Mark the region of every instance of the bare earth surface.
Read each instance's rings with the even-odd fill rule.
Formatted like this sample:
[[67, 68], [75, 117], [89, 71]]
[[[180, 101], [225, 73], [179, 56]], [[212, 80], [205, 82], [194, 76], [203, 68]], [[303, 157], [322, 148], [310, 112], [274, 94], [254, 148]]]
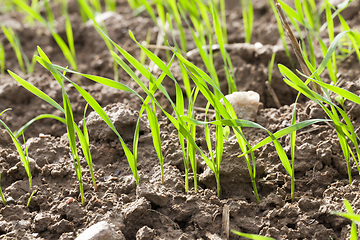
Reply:
[[[30, 156], [34, 187], [30, 191], [26, 174], [12, 141], [4, 129], [0, 127], [0, 156], [1, 186], [8, 203], [6, 207], [0, 204], [0, 239], [74, 239], [93, 224], [104, 220], [124, 239], [225, 239], [223, 219], [223, 209], [229, 207], [230, 229], [269, 236], [278, 239], [348, 239], [350, 232], [350, 221], [329, 213], [332, 211], [344, 211], [343, 198], [348, 199], [356, 213], [360, 213], [360, 176], [352, 161], [353, 184], [349, 185], [345, 161], [334, 128], [324, 123], [311, 126], [298, 132], [295, 169], [296, 178], [295, 203], [290, 202], [290, 179], [282, 165], [272, 143], [256, 151], [257, 182], [261, 203], [256, 203], [245, 160], [237, 157], [241, 154], [237, 141], [233, 140], [225, 142], [221, 174], [222, 195], [219, 199], [216, 195], [216, 185], [214, 176], [199, 155], [198, 160], [199, 192], [184, 193], [184, 170], [181, 150], [175, 127], [159, 112], [163, 152], [165, 157], [165, 183], [161, 184], [160, 167], [152, 142], [151, 133], [145, 117], [141, 125], [138, 164], [141, 184], [136, 185], [119, 140], [96, 114], [89, 111], [87, 119], [95, 174], [98, 185], [98, 192], [94, 191], [85, 158], [81, 157], [86, 203], [85, 207], [81, 206], [78, 184], [70, 154], [65, 125], [53, 120], [42, 120], [30, 126], [25, 133]], [[252, 44], [229, 51], [234, 66], [238, 90], [252, 90], [259, 93], [263, 104], [256, 117], [255, 121], [273, 132], [289, 126], [296, 93], [284, 83], [279, 72], [275, 69], [272, 85], [283, 107], [277, 108], [265, 84], [273, 46], [278, 44], [280, 48], [275, 62], [291, 66], [281, 47], [275, 17], [264, 0], [254, 2], [255, 19], [252, 43], [259, 42], [265, 46], [254, 53]], [[75, 35], [75, 45], [80, 72], [113, 78], [111, 56], [101, 38], [92, 26], [82, 23], [75, 0], [68, 4]], [[82, 87], [95, 98], [109, 115], [128, 146], [132, 149], [133, 134], [141, 102], [136, 96], [94, 83], [88, 80], [69, 75], [75, 81], [81, 81]], [[13, 108], [0, 117], [14, 131], [39, 114], [50, 113], [61, 116], [60, 112], [19, 85], [8, 75], [0, 75], [0, 112], [7, 108]], [[146, 13], [136, 16], [132, 15], [126, 1], [119, 1], [117, 14], [105, 21], [111, 38], [138, 59], [141, 52], [129, 36], [128, 30], [132, 31], [139, 42], [146, 40], [148, 29], [152, 30], [151, 44], [156, 42], [158, 28]], [[18, 34], [24, 50], [30, 57], [39, 45], [54, 63], [64, 66], [68, 65], [49, 32], [39, 25], [29, 26], [21, 23], [22, 17], [16, 13], [8, 13], [0, 16], [0, 22], [15, 29]], [[345, 89], [360, 95], [360, 68], [356, 55], [352, 55], [339, 64], [339, 75]], [[62, 103], [61, 89], [49, 73], [38, 64], [34, 73], [22, 77]], [[241, 12], [238, 0], [229, 1], [227, 7], [229, 44], [244, 42]], [[298, 106], [298, 121], [326, 117], [321, 108], [303, 98]], [[80, 122], [84, 112], [85, 102], [75, 88], [67, 84], [68, 94], [72, 103], [76, 121]], [[350, 26], [360, 30], [360, 1], [354, 1], [351, 7], [342, 14]], [[15, 56], [5, 37], [1, 32], [0, 39], [6, 48], [6, 68], [21, 75]], [[252, 145], [267, 137], [267, 133], [261, 130], [244, 128], [244, 133]], [[345, 102], [355, 129], [360, 127], [359, 106]], [[220, 53], [214, 61], [225, 93], [227, 86]], [[120, 82], [124, 83], [143, 94], [124, 71], [120, 69]], [[206, 144], [202, 127], [198, 127], [197, 144], [205, 150]], [[59, 16], [56, 29], [65, 40], [64, 18]], [[284, 137], [280, 141], [290, 158], [289, 137]], [[164, 83], [169, 93], [175, 98], [174, 86], [170, 80]], [[176, 62], [173, 67], [174, 74], [181, 83], [179, 68]], [[28, 208], [25, 206], [33, 189], [37, 191]], [[192, 62], [203, 68], [200, 58], [194, 55]], [[206, 104], [200, 97], [196, 104], [203, 108]], [[196, 118], [203, 119], [205, 114], [199, 110]], [[189, 50], [194, 48], [189, 31]], [[230, 239], [241, 239], [231, 232]], [[326, 72], [322, 78], [330, 82]], [[165, 56], [164, 52], [160, 51], [160, 56]]]

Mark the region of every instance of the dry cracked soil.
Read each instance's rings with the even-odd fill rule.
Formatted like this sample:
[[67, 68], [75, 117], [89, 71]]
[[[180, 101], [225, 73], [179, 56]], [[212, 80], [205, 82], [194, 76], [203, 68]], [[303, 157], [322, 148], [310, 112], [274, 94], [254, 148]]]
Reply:
[[[344, 212], [343, 199], [348, 199], [356, 213], [360, 212], [360, 178], [355, 163], [351, 162], [353, 182], [349, 184], [346, 165], [335, 130], [331, 124], [318, 123], [301, 130], [297, 133], [295, 171], [296, 185], [294, 202], [290, 202], [290, 179], [280, 161], [272, 143], [255, 151], [257, 170], [257, 183], [261, 204], [256, 203], [245, 159], [237, 157], [241, 154], [238, 143], [234, 140], [225, 141], [220, 176], [222, 191], [221, 197], [216, 197], [216, 185], [214, 176], [198, 154], [198, 171], [199, 189], [196, 194], [193, 190], [193, 175], [190, 176], [190, 193], [184, 193], [184, 169], [181, 150], [176, 129], [162, 113], [158, 112], [164, 158], [165, 182], [161, 183], [160, 168], [146, 117], [141, 121], [138, 162], [140, 185], [136, 185], [122, 147], [116, 136], [94, 112], [88, 111], [87, 120], [90, 137], [90, 145], [98, 191], [94, 192], [89, 169], [81, 154], [81, 159], [86, 205], [81, 205], [79, 190], [64, 124], [49, 119], [36, 122], [29, 127], [25, 133], [33, 177], [33, 189], [29, 188], [27, 176], [11, 139], [4, 128], [0, 127], [0, 156], [1, 186], [8, 204], [0, 207], [0, 239], [73, 239], [95, 223], [105, 220], [122, 239], [242, 239], [231, 232], [228, 237], [222, 220], [228, 208], [230, 229], [248, 233], [270, 236], [276, 239], [349, 239], [351, 221], [330, 213], [334, 211]], [[281, 46], [275, 17], [266, 0], [254, 1], [254, 29], [252, 43], [231, 49], [229, 53], [233, 63], [238, 90], [253, 90], [260, 94], [262, 104], [254, 121], [274, 132], [289, 126], [297, 93], [285, 84], [278, 70], [274, 69], [272, 86], [282, 106], [278, 109], [265, 84], [268, 73], [268, 65], [274, 45], [279, 47], [274, 61], [292, 67]], [[69, 14], [73, 27], [79, 72], [113, 78], [111, 56], [101, 38], [92, 26], [82, 22], [76, 1], [69, 1]], [[71, 79], [81, 82], [81, 86], [96, 99], [109, 115], [128, 146], [132, 149], [133, 134], [141, 105], [141, 101], [129, 93], [119, 91], [70, 74]], [[9, 74], [0, 75], [0, 110], [12, 108], [0, 117], [13, 130], [18, 129], [31, 119], [41, 114], [49, 113], [61, 116], [60, 112], [22, 87]], [[126, 1], [117, 0], [117, 13], [105, 21], [110, 37], [138, 59], [140, 50], [127, 34], [130, 29], [139, 41], [145, 41], [148, 31], [152, 30], [151, 43], [156, 43], [158, 28], [147, 14], [133, 15]], [[0, 15], [0, 22], [16, 31], [24, 51], [30, 57], [36, 49], [37, 45], [42, 47], [52, 61], [62, 66], [67, 66], [67, 62], [48, 31], [38, 24], [32, 26], [23, 23], [23, 16], [14, 11]], [[338, 76], [343, 83], [342, 87], [356, 94], [360, 94], [360, 68], [356, 55], [352, 54], [338, 64]], [[245, 38], [242, 22], [242, 11], [238, 0], [228, 0], [226, 12], [229, 44], [243, 43]], [[21, 76], [59, 102], [63, 101], [61, 88], [47, 70], [37, 64], [34, 73]], [[298, 121], [326, 117], [321, 108], [302, 97], [297, 107]], [[67, 83], [66, 88], [73, 107], [75, 121], [81, 123], [86, 102], [71, 85]], [[343, 16], [350, 26], [360, 30], [360, 2], [356, 0], [343, 12]], [[16, 58], [6, 37], [1, 32], [0, 39], [6, 49], [6, 68], [21, 75]], [[243, 128], [245, 134], [252, 146], [269, 135], [260, 129]], [[345, 102], [351, 120], [356, 130], [360, 125], [360, 107], [350, 102]], [[223, 69], [221, 55], [216, 52], [214, 61], [223, 90], [227, 89], [225, 73]], [[52, 6], [56, 17], [56, 31], [65, 39], [64, 19], [56, 6]], [[120, 70], [120, 82], [126, 84], [144, 96], [141, 90], [124, 71]], [[206, 146], [203, 127], [198, 127], [196, 142], [205, 152]], [[164, 84], [171, 97], [175, 98], [174, 86], [170, 80], [164, 80]], [[290, 158], [289, 135], [279, 139]], [[181, 72], [176, 62], [171, 70], [181, 83]], [[192, 56], [191, 61], [199, 67], [204, 68], [199, 56]], [[188, 49], [196, 48], [188, 30]], [[199, 108], [204, 107], [206, 103], [200, 96], [196, 103]], [[170, 106], [159, 94], [158, 99], [168, 110]], [[25, 206], [34, 188], [36, 190], [29, 207]], [[204, 112], [198, 110], [195, 118], [204, 119]], [[329, 82], [329, 75], [325, 72], [322, 79]], [[257, 41], [264, 45], [259, 49], [254, 47]], [[339, 33], [340, 29], [336, 22], [335, 32]], [[161, 50], [159, 55], [166, 56]]]

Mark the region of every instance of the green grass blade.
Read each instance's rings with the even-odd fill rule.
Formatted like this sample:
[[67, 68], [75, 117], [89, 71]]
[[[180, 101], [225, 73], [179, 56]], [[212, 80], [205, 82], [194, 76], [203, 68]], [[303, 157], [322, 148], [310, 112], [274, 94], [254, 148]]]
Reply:
[[6, 205], [6, 201], [1, 188], [1, 171], [0, 173], [0, 196], [4, 205], [5, 207]]
[[20, 84], [25, 88], [35, 95], [47, 102], [59, 110], [64, 113], [64, 109], [56, 102], [46, 94], [20, 77], [14, 73], [12, 71], [8, 70], [8, 73]]
[[21, 52], [20, 47], [17, 43], [16, 45], [16, 38], [15, 33], [14, 33], [12, 28], [6, 28], [5, 26], [1, 25], [1, 28], [7, 39], [10, 43], [14, 51], [20, 67], [21, 71], [25, 74], [26, 72], [22, 56]]
[[287, 56], [290, 61], [291, 62], [292, 62], [291, 57], [287, 43], [285, 36], [284, 29], [283, 29], [281, 21], [273, 0], [268, 0], [268, 2], [272, 9], [276, 18], [278, 27], [278, 31], [280, 36], [280, 38], [283, 44], [285, 52]]
[[174, 79], [173, 75], [168, 68], [164, 62], [158, 57], [146, 48], [141, 45], [141, 44], [137, 42], [132, 32], [130, 31], [129, 30], [129, 35], [146, 54], [157, 66], [171, 78]]
[[268, 81], [271, 86], [272, 78], [273, 69], [276, 53], [277, 52], [273, 52], [273, 53], [268, 65]]
[[38, 120], [49, 118], [51, 118], [59, 121], [65, 124], [66, 124], [66, 120], [63, 118], [55, 115], [49, 114], [43, 114], [34, 118], [29, 121], [18, 130], [14, 133], [14, 135], [16, 138], [22, 134], [31, 124]]
[[29, 206], [33, 197], [37, 191], [38, 190], [34, 190], [31, 194], [27, 203], [27, 206], [25, 207], [29, 208]]
[[50, 0], [44, 0], [45, 11], [47, 16], [47, 22], [53, 27], [55, 27], [55, 18], [50, 6], [49, 1]]
[[[351, 227], [351, 233], [350, 240], [357, 240], [357, 229], [356, 224], [353, 220]], [[353, 211], [351, 206], [349, 202], [347, 201], [349, 200], [344, 199], [344, 203], [345, 209], [346, 209], [348, 213], [353, 214], [354, 214], [354, 211]]]
[[0, 119], [0, 122], [4, 127], [7, 131], [11, 138], [18, 152], [22, 163], [28, 176], [29, 182], [29, 186], [31, 189], [32, 185], [32, 177], [30, 169], [29, 160], [25, 155], [23, 150], [19, 142], [13, 133], [7, 125]]
[[339, 43], [341, 39], [345, 34], [349, 32], [350, 31], [346, 31], [339, 33], [334, 39], [331, 44], [324, 58], [316, 71], [316, 72], [319, 76], [323, 71], [325, 68], [327, 64], [330, 59], [331, 57], [332, 59], [332, 54], [335, 52], [336, 48]]
[[[69, 17], [67, 13], [67, 6], [64, 6], [65, 24], [66, 33], [69, 46], [70, 51], [75, 61], [76, 61], [76, 56], [74, 43], [73, 32], [71, 25], [71, 23]], [[65, 3], [67, 2], [65, 1], [64, 1]]]
[[142, 99], [142, 97], [136, 92], [129, 87], [124, 84], [118, 82], [107, 78], [94, 75], [85, 74], [81, 73], [68, 69], [61, 67], [62, 66], [53, 65], [57, 70], [69, 72], [71, 73], [80, 75], [91, 80], [110, 87], [124, 91], [131, 93]]
[[283, 9], [287, 16], [290, 16], [300, 23], [303, 23], [302, 19], [303, 19], [300, 15], [299, 13], [298, 13], [288, 5], [284, 2], [280, 0], [279, 1], [279, 2], [281, 6], [282, 10]]
[[89, 167], [92, 180], [94, 186], [94, 190], [97, 191], [97, 187], [96, 182], [93, 171], [93, 166], [92, 159], [89, 146], [89, 136], [86, 123], [86, 112], [89, 105], [87, 104], [84, 110], [83, 125], [83, 134], [77, 125], [75, 125], [77, 134], [82, 148], [83, 153]]
[[0, 41], [0, 74], [4, 75], [3, 74], [5, 73], [5, 50], [3, 45]]
[[139, 0], [145, 7], [150, 16], [154, 22], [155, 23], [157, 24], [157, 21], [154, 10], [153, 9], [150, 5], [147, 0]]
[[93, 97], [87, 92], [79, 86], [70, 80], [65, 76], [59, 73], [53, 65], [43, 60], [43, 64], [47, 67], [46, 68], [51, 71], [54, 76], [60, 77], [65, 79], [68, 81], [73, 85], [86, 101], [92, 108], [107, 124], [114, 132], [118, 137], [121, 143], [129, 163], [131, 169], [133, 173], [135, 180], [138, 185], [139, 181], [139, 178], [136, 163], [134, 160], [134, 156], [133, 155], [127, 146], [119, 133], [105, 112]]
[[220, 49], [220, 50], [225, 62], [226, 57], [225, 48], [225, 42], [223, 36], [223, 31], [222, 33], [219, 17], [217, 12], [212, 4], [210, 4], [210, 7], [212, 16], [214, 23], [214, 28], [216, 36]]
[[230, 231], [239, 236], [245, 237], [249, 239], [258, 240], [275, 240], [274, 238], [261, 236], [260, 235], [250, 234], [243, 233], [233, 230]]
[[353, 221], [360, 222], [360, 215], [352, 213], [337, 213], [333, 212], [333, 214], [347, 218]]
[[76, 145], [75, 134], [74, 120], [70, 101], [66, 93], [64, 87], [63, 89], [63, 100], [65, 115], [67, 131], [69, 143], [70, 147], [75, 170], [79, 183], [80, 192], [82, 205], [85, 206], [85, 201], [83, 187], [82, 179], [81, 168], [79, 157]]
[[[294, 131], [296, 131], [308, 126], [310, 126], [310, 125], [322, 122], [330, 121], [332, 120], [326, 119], [309, 119], [311, 120], [306, 120], [295, 124], [280, 130], [272, 135], [277, 139], [287, 135]], [[271, 142], [272, 141], [271, 137], [267, 137], [254, 146], [253, 145], [252, 150], [255, 150]], [[244, 155], [239, 155], [241, 156], [245, 155], [243, 154]], [[248, 153], [251, 151], [247, 152]]]
[[[163, 165], [164, 161], [162, 153], [161, 142], [160, 131], [158, 119], [157, 120], [156, 114], [150, 107], [149, 105], [146, 105], [147, 113], [148, 118], [152, 135], [153, 139], [153, 143], [157, 154], [159, 159], [161, 171], [161, 175], [162, 183], [164, 183], [164, 170]], [[153, 107], [155, 111], [155, 106], [153, 106]]]

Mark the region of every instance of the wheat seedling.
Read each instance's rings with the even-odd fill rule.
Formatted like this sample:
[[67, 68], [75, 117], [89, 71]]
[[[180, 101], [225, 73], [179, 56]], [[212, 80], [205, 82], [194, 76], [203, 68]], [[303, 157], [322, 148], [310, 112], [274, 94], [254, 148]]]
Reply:
[[[12, 140], [15, 145], [20, 157], [22, 163], [28, 176], [29, 182], [29, 188], [33, 187], [32, 186], [32, 175], [31, 175], [29, 159], [27, 149], [25, 146], [26, 155], [24, 152], [18, 140], [14, 134], [6, 124], [0, 119], [0, 122], [4, 127], [10, 136]], [[11, 109], [6, 109], [0, 113], [0, 117], [4, 112]], [[24, 141], [25, 143], [25, 140]]]

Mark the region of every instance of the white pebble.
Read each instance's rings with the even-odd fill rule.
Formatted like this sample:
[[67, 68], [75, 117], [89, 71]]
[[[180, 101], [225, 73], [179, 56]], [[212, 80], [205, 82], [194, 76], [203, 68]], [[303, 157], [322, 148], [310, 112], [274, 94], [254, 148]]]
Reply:
[[[232, 106], [233, 107], [238, 118], [239, 119], [249, 120], [253, 121], [255, 119], [258, 109], [260, 102], [260, 95], [257, 93], [253, 91], [249, 91], [245, 92], [235, 92], [231, 94], [225, 96]], [[223, 99], [219, 100], [224, 104], [224, 103]]]

